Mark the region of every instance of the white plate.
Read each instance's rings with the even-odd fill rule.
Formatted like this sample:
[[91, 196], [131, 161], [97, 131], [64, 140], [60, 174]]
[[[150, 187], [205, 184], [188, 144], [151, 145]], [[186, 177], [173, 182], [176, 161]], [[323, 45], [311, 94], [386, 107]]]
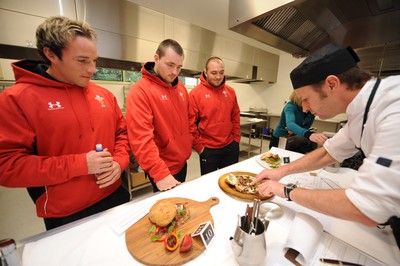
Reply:
[[[271, 165], [260, 159], [262, 155], [265, 155], [263, 154], [259, 155], [261, 156], [256, 156], [255, 159], [257, 163], [258, 163], [265, 168], [274, 169], [278, 167], [272, 167], [275, 165]], [[281, 158], [282, 159], [281, 155], [279, 155]], [[282, 164], [281, 162], [280, 167]]]

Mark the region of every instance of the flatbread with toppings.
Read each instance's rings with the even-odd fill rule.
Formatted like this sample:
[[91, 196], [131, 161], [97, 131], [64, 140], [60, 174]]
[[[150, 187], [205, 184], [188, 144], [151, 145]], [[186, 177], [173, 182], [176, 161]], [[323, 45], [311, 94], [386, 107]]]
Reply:
[[255, 178], [256, 177], [244, 174], [242, 174], [236, 175], [232, 173], [229, 173], [225, 178], [225, 182], [230, 186], [240, 193], [249, 194], [253, 195], [257, 193], [259, 184], [250, 185], [250, 184]]
[[256, 184], [252, 186], [249, 184], [254, 180], [255, 180], [257, 175], [255, 173], [242, 171], [234, 171], [232, 172], [228, 172], [220, 176], [218, 180], [218, 184], [221, 189], [227, 194], [235, 198], [247, 200], [253, 200], [256, 198], [262, 200], [264, 200], [272, 197], [274, 194], [262, 196], [258, 192], [260, 184]]

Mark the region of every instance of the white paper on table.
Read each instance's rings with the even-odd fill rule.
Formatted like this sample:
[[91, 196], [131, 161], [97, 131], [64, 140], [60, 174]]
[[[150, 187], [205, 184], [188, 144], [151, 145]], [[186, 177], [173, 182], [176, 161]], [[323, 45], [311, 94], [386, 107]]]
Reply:
[[[324, 265], [318, 260], [321, 258], [325, 258], [334, 259], [356, 263], [366, 266], [377, 266], [382, 265], [382, 261], [367, 254], [347, 243], [324, 231], [322, 223], [308, 214], [301, 212], [297, 212], [293, 220], [284, 248], [285, 254], [289, 248], [293, 249], [299, 252], [299, 255], [295, 259], [302, 265], [311, 265], [309, 266]], [[391, 262], [389, 265], [393, 265]]]
[[315, 171], [316, 175], [311, 175], [307, 173], [294, 174], [283, 177], [281, 180], [282, 183], [294, 183], [301, 187], [311, 189], [341, 189], [348, 187], [352, 178], [353, 177], [345, 178], [338, 174], [334, 173], [330, 173], [326, 171], [322, 170], [317, 170], [319, 171]]
[[121, 235], [124, 232], [131, 226], [138, 221], [149, 212], [150, 207], [155, 203], [154, 200], [146, 200], [141, 202], [135, 203], [134, 204], [133, 212], [130, 212], [126, 211], [120, 214], [111, 221], [109, 225], [112, 229], [117, 235]]
[[325, 258], [348, 262], [355, 263], [366, 266], [382, 266], [383, 264], [377, 260], [346, 243], [340, 240], [325, 232], [324, 231], [320, 239], [318, 247], [317, 247], [314, 255], [310, 262], [309, 266], [326, 265], [320, 262], [320, 258]]
[[284, 252], [286, 253], [289, 248], [293, 249], [299, 252], [299, 254], [296, 259], [301, 265], [306, 265], [310, 260], [314, 254], [320, 238], [323, 232], [323, 227], [321, 223], [311, 216], [302, 212], [298, 212], [295, 217], [291, 226], [288, 237], [284, 246]]

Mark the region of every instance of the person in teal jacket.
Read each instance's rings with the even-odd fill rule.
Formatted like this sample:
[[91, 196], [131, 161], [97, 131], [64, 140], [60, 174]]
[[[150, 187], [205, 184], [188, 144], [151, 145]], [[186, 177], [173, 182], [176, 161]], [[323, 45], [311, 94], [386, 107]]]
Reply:
[[294, 91], [290, 96], [290, 101], [286, 103], [281, 114], [280, 120], [276, 128], [273, 132], [269, 147], [278, 147], [279, 139], [281, 137], [286, 137], [295, 135], [299, 137], [293, 145], [290, 145], [293, 147], [287, 147], [287, 149], [298, 152], [302, 153], [306, 153], [316, 148], [316, 144], [322, 145], [328, 139], [325, 135], [311, 131], [310, 128], [314, 121], [315, 117], [312, 113], [308, 112], [303, 112], [301, 105], [301, 101], [297, 97]]

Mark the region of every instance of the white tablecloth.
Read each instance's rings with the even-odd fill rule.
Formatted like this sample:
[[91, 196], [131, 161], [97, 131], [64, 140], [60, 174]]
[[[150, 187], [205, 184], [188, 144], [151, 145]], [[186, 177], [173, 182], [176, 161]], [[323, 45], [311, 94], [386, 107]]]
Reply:
[[[131, 224], [145, 215], [153, 204], [159, 199], [173, 197], [181, 197], [188, 198], [201, 202], [213, 197], [219, 197], [220, 203], [209, 210], [214, 218], [215, 238], [208, 249], [195, 259], [187, 263], [187, 265], [236, 265], [229, 238], [233, 235], [236, 227], [238, 214], [244, 215], [247, 202], [235, 199], [224, 193], [218, 186], [218, 178], [225, 173], [235, 171], [245, 171], [257, 173], [264, 169], [252, 158], [185, 183], [171, 190], [153, 195], [138, 201], [130, 202], [89, 218], [37, 236], [26, 240], [23, 252], [23, 266], [64, 265], [68, 266], [75, 265], [142, 265], [131, 256], [126, 247], [124, 232], [120, 233], [118, 227], [127, 222], [127, 217]], [[310, 214], [316, 217], [323, 223], [325, 231], [331, 233], [339, 238], [389, 265], [395, 265], [400, 263], [396, 258], [398, 251], [393, 248], [393, 244], [387, 244], [389, 236], [384, 234], [373, 228], [369, 228], [350, 222], [324, 216], [305, 210]], [[267, 256], [265, 260], [265, 265], [293, 265], [284, 258], [284, 244], [287, 238], [293, 213], [305, 209], [296, 204], [279, 198], [271, 199], [290, 211], [285, 211], [283, 217], [271, 221], [266, 234], [267, 244]], [[284, 156], [290, 156], [292, 162], [303, 155], [282, 150], [275, 149], [274, 152]], [[337, 175], [350, 176], [355, 175], [349, 170], [342, 169]], [[311, 265], [321, 265], [316, 258]], [[371, 244], [375, 252], [371, 251]]]

